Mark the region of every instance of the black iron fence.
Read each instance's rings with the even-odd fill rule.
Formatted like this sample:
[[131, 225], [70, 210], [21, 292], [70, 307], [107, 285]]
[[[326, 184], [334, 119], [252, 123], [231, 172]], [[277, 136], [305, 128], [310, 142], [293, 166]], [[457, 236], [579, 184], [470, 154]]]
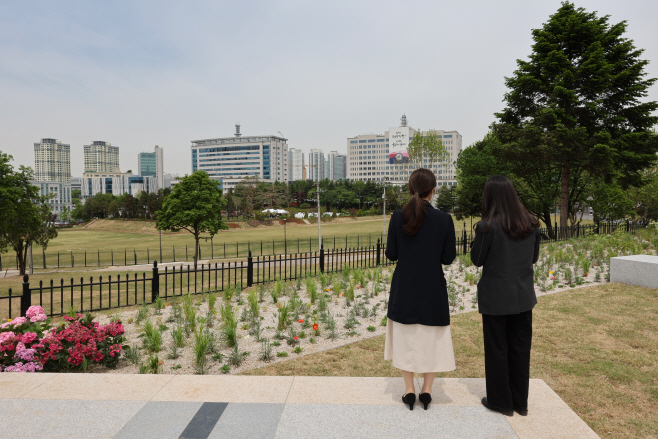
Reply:
[[72, 308], [78, 312], [106, 310], [155, 302], [158, 297], [166, 301], [172, 297], [211, 291], [220, 292], [226, 289], [265, 283], [278, 279], [287, 281], [307, 276], [340, 271], [346, 267], [355, 268], [371, 268], [392, 263], [384, 257], [385, 247], [378, 241], [375, 245], [356, 248], [333, 249], [288, 255], [248, 256], [247, 260], [209, 264], [164, 267], [155, 262], [148, 276], [144, 273], [121, 274], [84, 278], [44, 282], [39, 280], [38, 285], [31, 284], [28, 274], [24, 276], [21, 295], [16, 295], [10, 288], [7, 295], [0, 296], [0, 312], [10, 318], [24, 314], [31, 305], [41, 305], [49, 316], [65, 315]]
[[[61, 251], [45, 251], [39, 247], [33, 250], [33, 267], [38, 269], [55, 268], [149, 265], [155, 258], [162, 263], [194, 261], [194, 244], [191, 245], [138, 248]], [[319, 251], [317, 237], [282, 240], [265, 240], [214, 244], [214, 239], [203, 238], [199, 246], [199, 259], [211, 260], [244, 258], [251, 254], [255, 256], [279, 255], [292, 253], [315, 252]], [[349, 234], [323, 238], [322, 244], [325, 249], [356, 248], [375, 245], [377, 241], [383, 242], [384, 234]], [[0, 270], [15, 268], [19, 266], [16, 256], [0, 255]]]
[[[277, 255], [253, 255], [249, 252], [246, 260], [232, 261], [211, 264], [168, 266], [155, 262], [149, 277], [144, 273], [136, 273], [85, 279], [84, 278], [44, 282], [39, 280], [38, 286], [30, 284], [29, 277], [25, 274], [21, 295], [16, 295], [10, 288], [7, 295], [0, 296], [0, 315], [5, 315], [9, 318], [24, 314], [28, 307], [34, 304], [42, 306], [48, 315], [63, 315], [71, 308], [80, 311], [95, 311], [136, 305], [155, 301], [157, 296], [165, 299], [189, 293], [197, 294], [203, 291], [224, 291], [229, 287], [251, 286], [279, 279], [287, 281], [320, 273], [342, 271], [345, 267], [356, 268], [367, 268], [393, 264], [384, 256], [385, 248], [378, 239], [375, 245], [347, 248], [321, 249], [317, 251]], [[541, 243], [554, 242], [596, 234], [610, 234], [619, 229], [633, 233], [645, 227], [639, 224], [621, 222], [571, 227], [541, 228]], [[467, 254], [474, 237], [472, 231], [463, 230], [456, 238], [457, 253]]]

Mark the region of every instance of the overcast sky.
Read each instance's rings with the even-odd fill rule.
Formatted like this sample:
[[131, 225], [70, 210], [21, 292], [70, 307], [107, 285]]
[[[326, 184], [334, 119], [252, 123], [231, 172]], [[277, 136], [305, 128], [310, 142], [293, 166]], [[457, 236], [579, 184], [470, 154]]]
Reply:
[[[7, 0], [0, 2], [0, 150], [14, 155], [15, 164], [34, 166], [33, 144], [46, 136], [71, 145], [72, 175], [80, 177], [83, 170], [83, 145], [100, 139], [120, 147], [120, 170], [137, 169], [137, 152], [152, 151], [155, 144], [164, 148], [164, 172], [191, 173], [190, 146], [192, 140], [233, 135], [235, 121], [241, 122], [243, 135], [284, 134], [292, 148], [346, 151], [346, 138], [365, 133], [381, 133], [398, 124], [403, 112], [413, 128], [455, 130], [462, 134], [464, 147], [484, 137], [496, 111], [503, 109], [504, 77], [512, 75], [518, 58], [526, 59], [531, 52], [531, 29], [540, 27], [561, 6], [558, 0], [459, 1], [213, 1], [29, 1]], [[658, 77], [657, 0], [586, 0], [575, 4], [611, 17], [612, 23], [628, 20], [627, 36], [645, 51], [650, 77]], [[658, 86], [652, 87], [649, 99], [658, 101]]]

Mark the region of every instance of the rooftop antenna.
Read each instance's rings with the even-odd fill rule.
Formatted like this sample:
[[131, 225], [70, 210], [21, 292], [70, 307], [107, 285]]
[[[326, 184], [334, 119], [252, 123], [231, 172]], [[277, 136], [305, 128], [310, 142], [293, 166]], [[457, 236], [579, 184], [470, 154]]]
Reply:
[[283, 137], [285, 138], [285, 135], [280, 131], [278, 131], [278, 135], [279, 134]]
[[241, 127], [240, 123], [236, 123], [235, 126], [235, 137], [241, 137], [240, 127]]
[[406, 127], [407, 125], [407, 119], [406, 114], [403, 114], [401, 118], [401, 125], [402, 127]]

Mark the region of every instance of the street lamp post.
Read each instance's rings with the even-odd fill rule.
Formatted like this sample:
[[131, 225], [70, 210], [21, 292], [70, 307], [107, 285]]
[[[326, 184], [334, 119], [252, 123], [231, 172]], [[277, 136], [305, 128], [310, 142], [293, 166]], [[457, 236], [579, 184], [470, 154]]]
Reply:
[[317, 198], [318, 216], [317, 221], [318, 219], [318, 251], [320, 251], [322, 243], [321, 234], [321, 218], [320, 214], [321, 210], [320, 205], [320, 195], [319, 180], [318, 178], [317, 185]]
[[385, 222], [386, 214], [386, 204], [385, 200], [386, 190], [386, 181], [384, 181], [384, 187], [382, 196], [383, 204], [383, 225], [382, 242], [383, 245], [383, 238], [386, 234], [386, 220]]
[[286, 231], [287, 219], [284, 219], [284, 254], [287, 255], [287, 235]]

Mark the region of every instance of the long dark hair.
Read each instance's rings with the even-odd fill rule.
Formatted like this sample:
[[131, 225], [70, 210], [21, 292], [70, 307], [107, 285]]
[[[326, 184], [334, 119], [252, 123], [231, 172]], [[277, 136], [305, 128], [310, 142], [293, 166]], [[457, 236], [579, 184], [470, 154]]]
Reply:
[[403, 206], [403, 216], [405, 224], [403, 229], [406, 234], [412, 236], [416, 234], [423, 222], [425, 214], [425, 206], [421, 198], [426, 198], [436, 186], [436, 178], [431, 170], [424, 168], [419, 168], [412, 172], [409, 178], [408, 186], [412, 198]]
[[483, 231], [485, 234], [494, 222], [500, 224], [507, 235], [516, 240], [521, 239], [531, 234], [539, 225], [538, 220], [528, 212], [521, 202], [513, 185], [506, 176], [496, 175], [489, 178], [485, 183], [483, 196], [482, 217], [481, 221], [486, 225]]

